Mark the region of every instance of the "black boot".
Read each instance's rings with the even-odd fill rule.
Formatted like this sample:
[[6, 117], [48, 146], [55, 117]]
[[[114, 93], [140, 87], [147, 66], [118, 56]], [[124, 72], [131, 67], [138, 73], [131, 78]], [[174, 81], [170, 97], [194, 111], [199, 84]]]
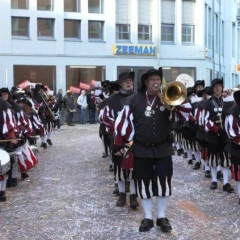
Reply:
[[6, 184], [7, 189], [8, 188], [12, 187], [12, 178], [8, 177]]
[[47, 139], [47, 143], [50, 145], [53, 145], [52, 141], [50, 140], [52, 139]]
[[115, 184], [115, 188], [113, 192], [113, 194], [114, 194], [118, 196], [119, 194], [118, 184], [116, 182]]
[[125, 190], [126, 194], [128, 192], [130, 192], [130, 181], [125, 181]]
[[17, 185], [17, 178], [12, 178], [12, 187], [16, 187]]
[[201, 163], [202, 162], [196, 162], [194, 166], [193, 165], [193, 170], [196, 170], [200, 169]]
[[5, 192], [6, 191], [0, 191], [0, 200], [1, 202], [5, 202], [7, 198], [6, 199]]
[[139, 203], [138, 203], [136, 194], [130, 194], [130, 207], [134, 209], [136, 209], [139, 205]]
[[29, 177], [30, 176], [26, 173], [21, 173], [21, 177], [23, 180]]
[[123, 192], [119, 193], [119, 198], [117, 202], [116, 201], [116, 206], [121, 207], [125, 205], [126, 203], [126, 193], [121, 193]]

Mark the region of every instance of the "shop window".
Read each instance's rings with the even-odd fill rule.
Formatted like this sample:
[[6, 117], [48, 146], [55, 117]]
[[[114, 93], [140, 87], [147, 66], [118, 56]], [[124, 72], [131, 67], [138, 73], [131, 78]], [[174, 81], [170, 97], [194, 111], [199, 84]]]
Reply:
[[52, 11], [53, 9], [53, 1], [51, 0], [37, 0], [37, 10]]
[[25, 37], [29, 37], [29, 18], [21, 17], [12, 17], [12, 36]]
[[53, 38], [54, 36], [54, 19], [40, 18], [39, 17], [37, 21], [38, 27], [38, 37], [41, 38], [41, 37], [45, 38], [45, 37], [49, 38]]
[[28, 0], [11, 0], [11, 8], [14, 9], [28, 9]]
[[81, 22], [77, 20], [64, 20], [64, 38], [70, 38], [79, 39], [81, 38], [80, 33], [81, 32], [80, 28]]
[[67, 12], [80, 12], [80, 0], [64, 0], [64, 11]]

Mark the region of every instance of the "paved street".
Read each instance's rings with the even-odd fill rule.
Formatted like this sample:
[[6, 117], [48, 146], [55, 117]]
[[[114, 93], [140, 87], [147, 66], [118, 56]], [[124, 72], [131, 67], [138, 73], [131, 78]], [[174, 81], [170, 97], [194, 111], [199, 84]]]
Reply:
[[[174, 157], [173, 197], [171, 197], [167, 215], [173, 227], [172, 235], [163, 234], [156, 226], [147, 233], [140, 233], [138, 230], [140, 222], [143, 217], [143, 211], [141, 207], [135, 211], [128, 206], [121, 208], [114, 206], [117, 198], [112, 195], [113, 187], [113, 173], [108, 171], [108, 160], [102, 157], [102, 146], [98, 134], [98, 125], [77, 125], [73, 127], [64, 126], [59, 130], [55, 130], [52, 139], [54, 145], [45, 150], [39, 149], [38, 157], [39, 165], [29, 173], [28, 181], [19, 180], [19, 186], [5, 190], [9, 201], [0, 204], [0, 240], [8, 239], [15, 240], [19, 239], [38, 240], [58, 239], [111, 240], [171, 239], [192, 240], [233, 240], [240, 239], [240, 209], [237, 193], [229, 194], [222, 191], [222, 181], [219, 182], [219, 189], [215, 191], [209, 191], [210, 180], [204, 178], [203, 170], [193, 171], [186, 161], [180, 157]], [[232, 185], [236, 188], [235, 182], [231, 181]]]

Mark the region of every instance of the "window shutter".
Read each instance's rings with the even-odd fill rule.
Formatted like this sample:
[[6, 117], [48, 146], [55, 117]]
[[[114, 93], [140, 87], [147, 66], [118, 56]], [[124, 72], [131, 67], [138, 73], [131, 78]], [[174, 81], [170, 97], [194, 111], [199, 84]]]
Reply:
[[131, 1], [129, 0], [116, 0], [116, 22], [119, 23], [123, 23], [125, 24], [130, 23], [130, 7]]
[[151, 25], [151, 20], [152, 4], [152, 0], [139, 0], [138, 3], [138, 23], [143, 24]]
[[195, 7], [195, 1], [189, 0], [183, 0], [182, 5], [182, 24], [189, 24], [194, 25]]
[[175, 0], [162, 0], [161, 5], [161, 15], [162, 23], [174, 23], [175, 21]]

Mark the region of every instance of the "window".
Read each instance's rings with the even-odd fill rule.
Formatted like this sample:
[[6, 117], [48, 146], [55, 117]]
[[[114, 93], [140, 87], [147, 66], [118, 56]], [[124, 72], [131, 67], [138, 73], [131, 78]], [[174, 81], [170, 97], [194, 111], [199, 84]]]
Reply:
[[182, 25], [182, 43], [192, 43], [193, 45], [194, 41], [194, 26], [188, 25]]
[[11, 0], [11, 8], [14, 9], [28, 9], [28, 0]]
[[53, 38], [54, 36], [54, 19], [40, 18], [39, 17], [37, 21], [38, 29], [38, 37], [45, 37], [50, 38], [48, 37]]
[[27, 37], [29, 37], [29, 18], [21, 17], [12, 17], [12, 36]]
[[138, 27], [138, 40], [143, 41], [148, 41], [148, 42], [152, 41], [152, 26], [150, 25], [143, 25], [139, 24]]
[[80, 0], [64, 0], [64, 11], [67, 12], [80, 12]]
[[175, 0], [162, 0], [161, 5], [161, 42], [164, 43], [170, 43], [170, 44], [174, 43], [174, 32], [175, 14]]
[[41, 10], [52, 11], [53, 9], [52, 0], [37, 0], [37, 10]]
[[102, 7], [103, 3], [102, 5], [103, 0], [88, 0], [88, 12], [91, 13], [103, 13], [103, 5]]
[[164, 42], [173, 43], [174, 41], [174, 25], [172, 24], [162, 24], [161, 27], [161, 41]]
[[80, 39], [80, 21], [78, 20], [64, 20], [64, 38], [75, 38]]
[[104, 22], [100, 21], [89, 21], [88, 24], [88, 38], [91, 40], [103, 40], [103, 30]]
[[129, 41], [130, 39], [130, 25], [126, 24], [117, 24], [116, 27], [116, 40], [118, 40]]

